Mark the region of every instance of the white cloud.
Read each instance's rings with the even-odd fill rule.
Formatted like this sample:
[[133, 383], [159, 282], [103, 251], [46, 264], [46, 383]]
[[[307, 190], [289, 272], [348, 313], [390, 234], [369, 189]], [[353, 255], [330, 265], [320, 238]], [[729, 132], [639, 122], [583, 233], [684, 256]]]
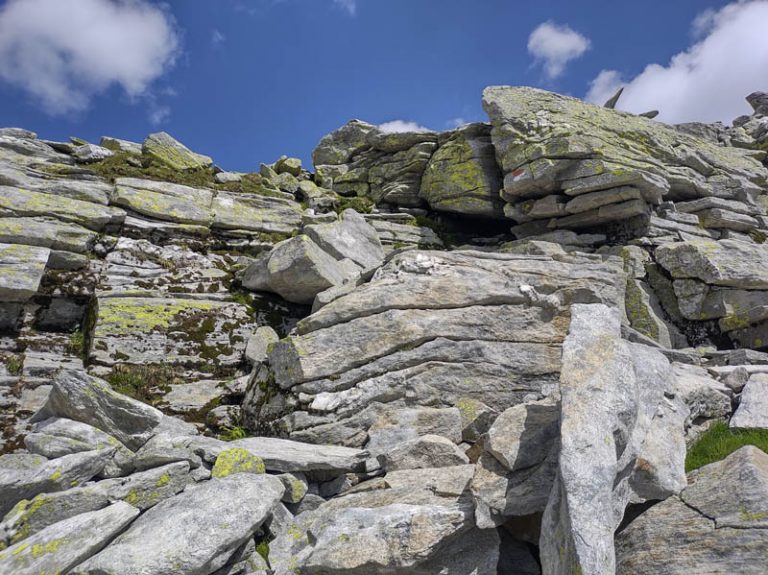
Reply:
[[152, 103], [149, 108], [148, 117], [149, 121], [153, 126], [157, 126], [166, 122], [170, 117], [171, 113], [171, 109], [169, 106]]
[[335, 4], [348, 12], [353, 17], [356, 13], [356, 0], [333, 0]]
[[527, 47], [530, 54], [534, 56], [536, 62], [543, 65], [545, 73], [549, 79], [554, 79], [560, 76], [569, 62], [583, 55], [590, 47], [589, 39], [565, 25], [559, 25], [549, 21], [540, 25], [530, 34]]
[[215, 48], [226, 41], [226, 37], [219, 29], [213, 29], [211, 39], [211, 43]]
[[469, 124], [469, 121], [462, 117], [458, 117], [450, 120], [446, 122], [446, 126], [452, 129], [457, 129], [465, 126]]
[[179, 48], [179, 40], [172, 17], [164, 10], [144, 0], [8, 0], [0, 10], [0, 79], [28, 92], [41, 101], [46, 111], [52, 114], [63, 114], [86, 110], [93, 96], [117, 84], [132, 98], [145, 95], [151, 84], [173, 64]]
[[716, 12], [705, 12], [694, 21], [693, 32], [705, 35], [686, 50], [674, 56], [667, 66], [650, 64], [638, 76], [623, 82], [620, 72], [604, 69], [592, 82], [586, 99], [601, 105], [622, 85], [627, 86], [616, 108], [640, 113], [653, 109], [660, 110], [659, 120], [671, 123], [695, 121], [709, 122], [720, 121], [728, 122], [742, 114], [750, 113], [751, 109], [744, 100], [745, 96], [757, 90], [768, 90], [768, 34], [765, 29], [768, 18], [768, 0], [737, 1]]
[[429, 132], [431, 130], [415, 122], [399, 120], [394, 120], [378, 125], [379, 129], [385, 133], [421, 132]]

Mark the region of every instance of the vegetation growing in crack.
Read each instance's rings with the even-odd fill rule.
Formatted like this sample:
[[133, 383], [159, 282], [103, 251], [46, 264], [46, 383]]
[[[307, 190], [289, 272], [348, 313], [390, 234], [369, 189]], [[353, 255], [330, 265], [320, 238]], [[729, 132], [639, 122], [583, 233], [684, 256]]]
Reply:
[[719, 461], [746, 445], [752, 445], [768, 453], [768, 429], [731, 429], [726, 422], [717, 422], [700, 436], [696, 442], [688, 451], [686, 458], [686, 471], [689, 472], [714, 462]]

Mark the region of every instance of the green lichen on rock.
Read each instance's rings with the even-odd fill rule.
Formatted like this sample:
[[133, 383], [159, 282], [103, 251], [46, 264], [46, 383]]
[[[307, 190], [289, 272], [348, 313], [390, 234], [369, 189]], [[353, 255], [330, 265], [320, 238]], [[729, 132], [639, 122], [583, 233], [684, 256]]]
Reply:
[[463, 214], [503, 218], [503, 202], [500, 197], [501, 181], [499, 170], [495, 163], [492, 145], [487, 137], [470, 138], [461, 134], [439, 148], [431, 158], [422, 177], [419, 195], [428, 202], [431, 208], [435, 210]]
[[212, 470], [212, 477], [217, 478], [221, 478], [229, 476], [236, 473], [245, 473], [262, 474], [266, 472], [265, 464], [261, 458], [252, 454], [246, 450], [241, 448], [234, 448], [221, 452], [218, 456]]

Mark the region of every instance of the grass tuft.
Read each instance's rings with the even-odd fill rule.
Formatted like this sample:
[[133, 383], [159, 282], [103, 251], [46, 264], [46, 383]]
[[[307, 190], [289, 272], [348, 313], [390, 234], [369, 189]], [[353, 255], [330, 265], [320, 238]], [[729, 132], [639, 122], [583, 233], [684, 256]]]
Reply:
[[768, 453], [768, 429], [731, 429], [726, 422], [717, 422], [708, 430], [701, 435], [696, 442], [688, 451], [686, 458], [686, 472], [690, 472], [703, 466], [723, 459], [745, 445], [752, 445]]
[[105, 378], [110, 384], [114, 391], [119, 393], [150, 404], [157, 399], [160, 390], [168, 389], [173, 384], [176, 377], [175, 369], [168, 365], [140, 365], [120, 364], [115, 366], [110, 374]]
[[219, 434], [219, 439], [223, 441], [233, 441], [246, 438], [248, 435], [247, 431], [243, 427], [235, 426], [236, 427], [228, 428], [224, 429], [220, 435]]

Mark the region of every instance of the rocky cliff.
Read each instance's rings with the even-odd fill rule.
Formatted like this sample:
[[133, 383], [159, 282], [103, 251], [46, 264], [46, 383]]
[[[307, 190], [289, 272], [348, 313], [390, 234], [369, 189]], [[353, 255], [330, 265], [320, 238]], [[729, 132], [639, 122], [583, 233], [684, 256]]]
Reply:
[[768, 94], [751, 94], [754, 114], [726, 125], [669, 125], [532, 88], [490, 87], [482, 95], [489, 121], [447, 132], [389, 133], [356, 119], [321, 140], [313, 154], [314, 172], [287, 156], [250, 173], [227, 172], [163, 132], [139, 144], [105, 136], [98, 145], [77, 139], [56, 143], [19, 128], [0, 129], [0, 495], [0, 573], [432, 575], [764, 573], [768, 539], [768, 378]]

